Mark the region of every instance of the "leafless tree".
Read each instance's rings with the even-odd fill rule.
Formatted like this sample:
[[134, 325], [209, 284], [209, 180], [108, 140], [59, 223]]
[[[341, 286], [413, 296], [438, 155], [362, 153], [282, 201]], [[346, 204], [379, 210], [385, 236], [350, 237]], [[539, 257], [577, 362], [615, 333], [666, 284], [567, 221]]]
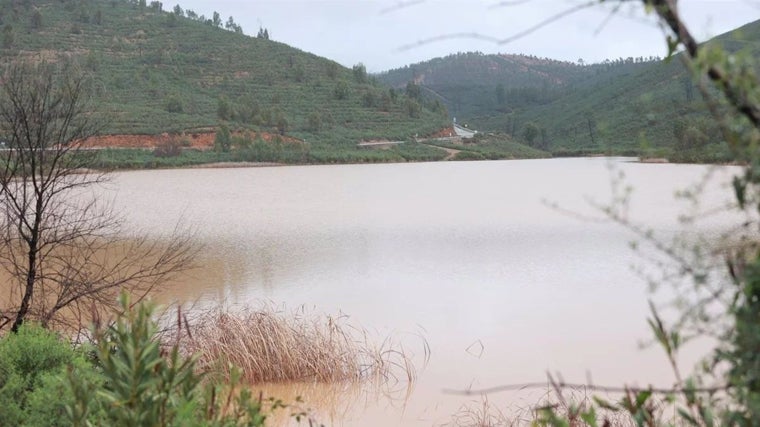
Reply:
[[64, 59], [54, 63], [21, 61], [9, 65], [3, 70], [0, 94], [0, 134], [3, 139], [0, 151], [0, 265], [9, 273], [5, 288], [0, 297], [0, 330], [10, 325], [13, 333], [27, 320], [32, 319], [46, 326], [79, 326], [89, 313], [117, 307], [116, 294], [124, 289], [135, 295], [138, 302], [153, 288], [189, 266], [194, 251], [187, 235], [164, 242], [122, 234], [120, 218], [97, 196], [97, 189], [107, 176], [89, 169], [97, 153], [84, 147], [84, 141], [98, 131], [101, 121], [89, 105], [87, 76], [74, 64]]

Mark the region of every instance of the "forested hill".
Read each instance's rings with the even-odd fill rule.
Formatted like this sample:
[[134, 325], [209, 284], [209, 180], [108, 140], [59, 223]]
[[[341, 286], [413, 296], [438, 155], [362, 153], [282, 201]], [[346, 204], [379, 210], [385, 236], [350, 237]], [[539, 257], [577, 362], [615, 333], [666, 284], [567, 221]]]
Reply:
[[330, 60], [307, 53], [270, 39], [269, 30], [256, 37], [246, 36], [232, 17], [226, 19], [217, 13], [207, 18], [180, 7], [165, 12], [161, 3], [132, 0], [1, 0], [0, 7], [2, 60], [6, 62], [25, 57], [57, 61], [64, 57], [76, 60], [93, 76], [96, 109], [108, 113], [109, 120], [106, 132], [116, 134], [151, 134], [213, 128], [224, 122], [230, 127], [281, 133], [319, 144], [355, 145], [357, 141], [377, 138], [404, 139], [416, 134], [426, 135], [446, 126], [448, 117], [440, 104], [414, 99], [379, 84], [360, 66], [348, 69]]
[[[630, 73], [612, 77], [601, 75], [550, 103], [522, 109], [511, 114], [495, 114], [472, 119], [484, 128], [509, 129], [517, 136], [529, 125], [534, 124], [542, 131], [545, 147], [557, 153], [599, 152], [632, 153], [689, 161], [719, 161], [729, 158], [722, 134], [711, 116], [702, 94], [692, 80], [692, 74], [685, 66], [679, 54], [669, 60], [652, 63]], [[756, 21], [708, 41], [706, 52], [712, 47], [719, 47], [751, 60], [760, 54], [760, 21]], [[711, 90], [711, 97], [718, 99], [717, 93]]]
[[517, 109], [546, 104], [577, 88], [588, 84], [594, 77], [609, 78], [633, 72], [656, 60], [656, 58], [621, 58], [601, 64], [584, 65], [582, 59], [577, 63], [555, 60], [526, 55], [484, 54], [476, 51], [451, 55], [384, 72], [377, 76], [380, 81], [397, 88], [403, 87], [410, 81], [419, 85], [429, 96], [442, 100], [448, 107], [452, 115], [466, 119], [476, 116], [507, 112]]
[[[429, 97], [443, 100], [458, 120], [482, 131], [504, 132], [517, 140], [558, 155], [597, 154], [637, 154], [687, 161], [719, 161], [729, 158], [723, 137], [710, 115], [702, 94], [678, 54], [666, 61], [655, 58], [620, 58], [597, 64], [571, 63], [520, 55], [486, 55], [478, 53], [465, 53], [436, 59], [380, 74], [378, 78], [384, 82], [399, 87], [410, 81], [418, 84]], [[706, 43], [750, 58], [760, 57], [760, 20], [713, 39]]]

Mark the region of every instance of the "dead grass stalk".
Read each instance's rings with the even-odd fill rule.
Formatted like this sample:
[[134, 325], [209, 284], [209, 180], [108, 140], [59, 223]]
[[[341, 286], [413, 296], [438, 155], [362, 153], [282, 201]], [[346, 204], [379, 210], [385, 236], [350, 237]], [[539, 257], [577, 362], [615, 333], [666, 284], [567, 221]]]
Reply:
[[369, 340], [366, 331], [349, 325], [346, 316], [338, 317], [312, 314], [302, 309], [295, 312], [288, 312], [270, 307], [234, 312], [219, 307], [210, 309], [194, 310], [191, 321], [178, 313], [179, 324], [162, 338], [168, 343], [178, 342], [185, 353], [198, 355], [197, 367], [211, 374], [230, 375], [233, 366], [242, 371], [242, 380], [252, 384], [300, 381], [333, 382], [377, 380], [386, 383], [413, 383], [417, 374], [414, 364], [401, 345], [388, 338], [377, 346]]

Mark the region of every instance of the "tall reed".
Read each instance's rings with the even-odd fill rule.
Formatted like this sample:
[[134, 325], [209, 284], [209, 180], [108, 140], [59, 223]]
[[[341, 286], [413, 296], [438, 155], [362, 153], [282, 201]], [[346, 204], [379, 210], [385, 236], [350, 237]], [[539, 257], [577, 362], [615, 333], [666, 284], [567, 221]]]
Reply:
[[212, 374], [230, 375], [231, 366], [240, 369], [244, 380], [250, 383], [304, 381], [330, 382], [376, 380], [386, 383], [414, 382], [416, 375], [416, 368], [402, 346], [389, 338], [378, 344], [373, 344], [365, 330], [349, 325], [346, 315], [338, 317], [312, 314], [305, 311], [287, 312], [270, 307], [265, 307], [255, 310], [250, 309], [234, 312], [217, 307], [210, 309], [193, 309], [191, 321], [180, 315], [179, 326], [162, 339], [179, 341], [184, 352], [198, 356], [197, 367]]

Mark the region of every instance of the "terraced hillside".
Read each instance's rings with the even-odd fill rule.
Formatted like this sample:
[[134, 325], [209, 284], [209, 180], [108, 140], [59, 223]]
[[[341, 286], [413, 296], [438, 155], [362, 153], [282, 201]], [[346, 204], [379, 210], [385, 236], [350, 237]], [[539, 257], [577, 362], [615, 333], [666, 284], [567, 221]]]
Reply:
[[272, 40], [243, 35], [233, 18], [224, 19], [216, 15], [209, 19], [179, 8], [163, 12], [161, 3], [125, 0], [4, 0], [0, 3], [2, 61], [11, 61], [20, 57], [58, 61], [63, 57], [78, 61], [93, 76], [95, 108], [109, 117], [105, 132], [111, 134], [150, 134], [196, 132], [217, 128], [221, 123], [234, 130], [284, 134], [310, 143], [315, 150], [352, 149], [358, 141], [373, 139], [401, 139], [432, 133], [448, 124], [447, 114], [440, 104], [430, 104], [384, 87], [367, 75], [363, 67], [349, 68]]

